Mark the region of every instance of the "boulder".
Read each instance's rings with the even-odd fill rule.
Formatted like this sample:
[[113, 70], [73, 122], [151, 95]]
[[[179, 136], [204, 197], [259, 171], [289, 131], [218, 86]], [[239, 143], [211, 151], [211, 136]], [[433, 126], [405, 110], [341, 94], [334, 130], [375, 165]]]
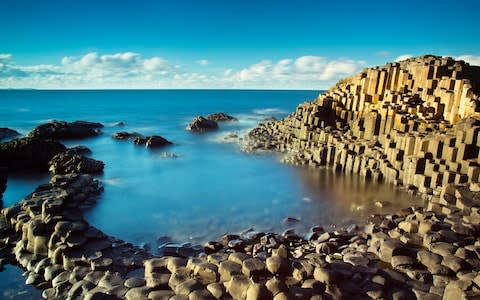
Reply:
[[147, 147], [152, 148], [157, 148], [172, 144], [171, 142], [164, 138], [160, 136], [152, 136], [148, 137], [146, 144]]
[[55, 141], [45, 140], [38, 138], [27, 137], [27, 138], [16, 139], [8, 142], [0, 144], [0, 167], [4, 167], [8, 169], [8, 171], [29, 170], [47, 170], [49, 161], [56, 155], [66, 150], [66, 147], [62, 144]]
[[206, 118], [207, 120], [219, 122], [220, 121], [234, 121], [238, 120], [234, 117], [230, 115], [223, 113], [215, 113], [208, 115]]
[[101, 173], [104, 167], [104, 163], [100, 161], [79, 155], [75, 154], [61, 153], [56, 155], [50, 160], [49, 165], [49, 169], [52, 173], [57, 174], [80, 173], [87, 173], [92, 174]]
[[141, 137], [143, 137], [142, 135], [136, 132], [130, 132], [120, 131], [122, 132], [117, 132], [113, 134], [113, 138], [115, 139], [124, 140], [133, 139]]
[[210, 120], [207, 119], [202, 116], [199, 116], [194, 118], [190, 124], [186, 127], [186, 130], [199, 132], [215, 130], [218, 129], [218, 125], [216, 121]]
[[15, 130], [7, 128], [0, 128], [0, 141], [4, 139], [12, 138], [20, 135], [20, 133]]
[[71, 123], [62, 121], [53, 121], [48, 123], [40, 125], [31, 131], [28, 136], [31, 137], [37, 137], [49, 139], [77, 139], [89, 137], [96, 136], [100, 133], [99, 128], [103, 128], [103, 125], [99, 123], [95, 123], [83, 121], [76, 121]]

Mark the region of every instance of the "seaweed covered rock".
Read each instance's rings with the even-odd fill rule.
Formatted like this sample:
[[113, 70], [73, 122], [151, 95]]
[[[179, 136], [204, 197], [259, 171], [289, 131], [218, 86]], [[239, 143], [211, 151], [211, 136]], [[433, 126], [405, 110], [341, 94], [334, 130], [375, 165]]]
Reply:
[[86, 173], [90, 174], [101, 173], [104, 167], [104, 163], [98, 160], [93, 159], [66, 151], [66, 152], [58, 154], [52, 158], [52, 159], [49, 163], [49, 170], [55, 174], [82, 173]]
[[211, 120], [207, 119], [202, 116], [199, 116], [194, 118], [190, 124], [186, 127], [187, 130], [192, 131], [201, 132], [214, 130], [218, 129], [218, 125], [216, 121]]
[[48, 123], [40, 125], [33, 130], [29, 133], [29, 137], [37, 137], [49, 139], [77, 139], [96, 136], [101, 133], [99, 129], [103, 127], [102, 123], [97, 123], [82, 121], [76, 121], [71, 123], [62, 121], [53, 121]]
[[8, 171], [29, 170], [47, 170], [49, 161], [56, 155], [66, 150], [66, 147], [62, 144], [56, 141], [48, 140], [32, 137], [28, 137], [26, 138], [16, 139], [8, 142], [0, 144], [0, 167], [7, 168]]

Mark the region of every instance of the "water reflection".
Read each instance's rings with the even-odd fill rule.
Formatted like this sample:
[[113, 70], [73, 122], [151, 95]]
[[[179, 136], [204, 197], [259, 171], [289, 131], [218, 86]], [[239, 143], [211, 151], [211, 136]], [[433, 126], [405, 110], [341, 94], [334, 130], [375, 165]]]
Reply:
[[386, 214], [395, 212], [402, 208], [414, 205], [420, 205], [423, 201], [420, 197], [407, 193], [397, 188], [393, 184], [385, 183], [376, 183], [355, 174], [345, 174], [326, 169], [320, 169], [293, 167], [292, 168], [301, 179], [306, 195], [304, 199], [305, 205], [303, 205], [302, 214], [308, 216], [311, 220], [323, 225], [331, 225], [331, 227], [345, 226], [354, 223], [364, 223], [371, 214]]
[[41, 292], [32, 286], [24, 283], [25, 279], [22, 275], [22, 270], [18, 267], [10, 265], [5, 265], [3, 271], [0, 271], [0, 299], [17, 300], [36, 300], [41, 299]]

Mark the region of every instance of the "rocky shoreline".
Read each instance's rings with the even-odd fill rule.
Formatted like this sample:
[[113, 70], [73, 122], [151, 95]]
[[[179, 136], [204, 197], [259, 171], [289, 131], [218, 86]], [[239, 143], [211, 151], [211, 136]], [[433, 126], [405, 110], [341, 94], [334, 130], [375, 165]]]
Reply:
[[[314, 102], [303, 104], [286, 119], [262, 124], [250, 133], [247, 149], [253, 151], [264, 149], [282, 151], [287, 154], [285, 161], [298, 164], [329, 167], [341, 172], [355, 173], [375, 181], [386, 180], [417, 190], [429, 199], [426, 207], [409, 207], [390, 215], [375, 215], [366, 226], [355, 225], [331, 233], [315, 226], [303, 237], [289, 229], [281, 234], [251, 231], [226, 235], [201, 247], [182, 245], [165, 249], [167, 256], [157, 257], [133, 245], [106, 235], [84, 221], [82, 209], [92, 206], [102, 189], [94, 178], [87, 174], [75, 155], [74, 159], [55, 159], [76, 168], [61, 167], [67, 174], [54, 175], [49, 184], [38, 187], [35, 192], [11, 207], [3, 209], [0, 218], [0, 262], [20, 265], [26, 270], [27, 282], [41, 289], [45, 299], [439, 299], [477, 299], [480, 295], [480, 195], [479, 172], [480, 122], [477, 113], [480, 68], [446, 58], [427, 56], [368, 70], [342, 82]], [[80, 122], [68, 123], [55, 122], [30, 137], [3, 144], [0, 153], [7, 167], [47, 168], [52, 158], [68, 151], [63, 145], [47, 139], [55, 135], [65, 137], [64, 126], [81, 138], [99, 134], [97, 123]], [[40, 149], [30, 143], [49, 144], [35, 163], [31, 163], [33, 149]], [[86, 166], [100, 167], [99, 163], [87, 161]], [[13, 146], [24, 150], [12, 154]], [[131, 138], [127, 132], [122, 138]]]

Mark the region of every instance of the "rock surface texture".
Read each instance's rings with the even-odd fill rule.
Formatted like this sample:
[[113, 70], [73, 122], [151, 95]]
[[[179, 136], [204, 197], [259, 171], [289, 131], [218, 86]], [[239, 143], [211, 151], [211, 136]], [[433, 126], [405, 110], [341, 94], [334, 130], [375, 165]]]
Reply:
[[216, 121], [207, 119], [202, 116], [199, 116], [194, 118], [191, 122], [186, 128], [187, 130], [192, 131], [201, 132], [214, 130], [218, 129], [218, 125]]
[[0, 168], [5, 168], [9, 171], [30, 170], [48, 170], [48, 162], [56, 155], [66, 150], [65, 146], [59, 142], [29, 137], [27, 138], [16, 139], [5, 143], [0, 143]]
[[37, 137], [51, 139], [77, 139], [95, 136], [97, 136], [100, 132], [99, 128], [103, 128], [103, 125], [99, 123], [88, 122], [84, 121], [76, 121], [71, 123], [62, 121], [55, 121], [40, 125], [30, 132], [29, 135], [31, 137]]
[[209, 120], [218, 122], [219, 121], [234, 121], [238, 120], [234, 117], [225, 113], [214, 113], [209, 115], [205, 118]]
[[20, 135], [17, 131], [12, 129], [6, 128], [0, 128], [0, 142], [3, 139], [15, 137]]
[[283, 161], [298, 164], [330, 167], [343, 172], [356, 174], [377, 180], [384, 180], [414, 187], [423, 193], [439, 195], [442, 187], [449, 183], [461, 184], [478, 181], [480, 173], [479, 158], [480, 134], [480, 100], [478, 94], [480, 90], [480, 67], [468, 65], [462, 61], [432, 56], [424, 56], [365, 70], [356, 76], [341, 81], [333, 88], [318, 97], [315, 101], [299, 105], [295, 112], [282, 121], [265, 123], [250, 132], [251, 142], [247, 149], [273, 149], [288, 153]]

